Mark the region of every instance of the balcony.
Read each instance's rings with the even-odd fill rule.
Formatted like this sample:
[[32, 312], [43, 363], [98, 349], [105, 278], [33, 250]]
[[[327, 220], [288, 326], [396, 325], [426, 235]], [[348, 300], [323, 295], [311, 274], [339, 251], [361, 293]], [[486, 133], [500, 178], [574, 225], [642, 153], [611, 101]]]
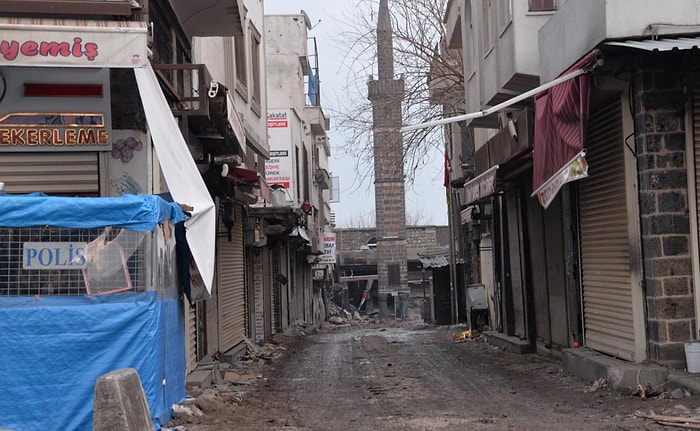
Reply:
[[331, 186], [331, 180], [330, 175], [326, 169], [320, 168], [316, 168], [314, 176], [314, 181], [318, 184], [321, 189], [325, 190], [329, 190]]
[[0, 0], [0, 14], [13, 14], [32, 15], [51, 16], [55, 15], [88, 16], [117, 16], [128, 17], [132, 15], [132, 9], [140, 9], [141, 7], [138, 2], [129, 0], [14, 0]]
[[227, 89], [222, 85], [212, 86], [212, 78], [205, 64], [153, 64], [154, 69], [174, 115], [183, 118], [192, 133], [202, 141], [207, 152], [215, 156], [221, 156], [241, 154], [241, 146], [228, 118]]
[[311, 129], [311, 133], [315, 135], [324, 135], [329, 128], [330, 124], [330, 120], [326, 118], [321, 107], [319, 106], [308, 106], [304, 109], [307, 118], [309, 122]]
[[202, 4], [201, 2], [193, 0], [171, 0], [171, 5], [180, 22], [183, 29], [189, 37], [198, 36], [204, 37], [209, 36], [219, 36], [226, 37], [243, 35], [243, 27], [241, 17], [242, 8], [240, 0], [225, 0], [213, 2], [207, 2], [212, 4]]

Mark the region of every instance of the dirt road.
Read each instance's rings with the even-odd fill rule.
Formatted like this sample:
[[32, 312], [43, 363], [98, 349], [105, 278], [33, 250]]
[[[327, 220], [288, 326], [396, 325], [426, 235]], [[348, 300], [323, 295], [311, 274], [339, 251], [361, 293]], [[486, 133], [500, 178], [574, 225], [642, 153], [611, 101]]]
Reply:
[[266, 376], [250, 386], [224, 386], [216, 395], [218, 403], [203, 404], [205, 415], [173, 420], [170, 426], [189, 431], [240, 430], [423, 430], [427, 431], [476, 430], [609, 430], [668, 429], [651, 420], [634, 416], [635, 412], [686, 417], [700, 416], [700, 398], [695, 396], [678, 399], [658, 398], [641, 398], [605, 388], [596, 389], [592, 384], [563, 373], [558, 362], [535, 355], [518, 355], [495, 348], [482, 341], [454, 342], [452, 329], [431, 327], [364, 325], [323, 330], [297, 339], [288, 345], [285, 355], [256, 371]]

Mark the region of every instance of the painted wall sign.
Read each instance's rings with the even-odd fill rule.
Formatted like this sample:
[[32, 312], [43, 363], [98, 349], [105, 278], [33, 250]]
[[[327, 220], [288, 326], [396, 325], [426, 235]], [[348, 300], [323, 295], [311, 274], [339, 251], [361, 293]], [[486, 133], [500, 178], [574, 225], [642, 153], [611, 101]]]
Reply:
[[135, 67], [144, 66], [148, 63], [147, 50], [147, 33], [146, 22], [91, 21], [79, 20], [1, 18], [0, 26], [0, 65], [31, 66], [79, 66], [102, 67]]
[[324, 250], [323, 248], [324, 255], [321, 255], [319, 263], [322, 264], [336, 264], [336, 236], [335, 232], [324, 232], [323, 237]]
[[281, 185], [293, 194], [293, 177], [294, 167], [292, 157], [290, 157], [291, 137], [291, 128], [288, 121], [291, 111], [287, 110], [268, 111], [268, 140], [270, 147], [270, 157], [265, 164], [265, 179], [268, 185]]
[[87, 243], [81, 242], [25, 242], [23, 245], [23, 258], [22, 265], [23, 269], [32, 270], [61, 269], [81, 269], [87, 267]]
[[109, 143], [109, 132], [105, 125], [103, 114], [59, 114], [37, 113], [16, 113], [6, 115], [0, 118], [0, 148], [12, 148], [24, 150], [31, 149], [44, 149], [59, 147], [69, 147], [73, 149], [94, 150], [107, 150]]

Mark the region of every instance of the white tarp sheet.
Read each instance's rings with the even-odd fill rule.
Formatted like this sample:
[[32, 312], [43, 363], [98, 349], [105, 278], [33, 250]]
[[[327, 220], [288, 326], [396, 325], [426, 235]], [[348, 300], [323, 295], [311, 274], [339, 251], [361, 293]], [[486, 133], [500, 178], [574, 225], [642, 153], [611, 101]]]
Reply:
[[214, 276], [216, 221], [215, 206], [185, 142], [179, 127], [161, 90], [154, 72], [150, 65], [133, 69], [134, 71], [146, 116], [162, 171], [171, 194], [176, 202], [192, 206], [194, 210], [190, 219], [185, 222], [187, 239], [193, 257], [207, 290], [210, 295]]

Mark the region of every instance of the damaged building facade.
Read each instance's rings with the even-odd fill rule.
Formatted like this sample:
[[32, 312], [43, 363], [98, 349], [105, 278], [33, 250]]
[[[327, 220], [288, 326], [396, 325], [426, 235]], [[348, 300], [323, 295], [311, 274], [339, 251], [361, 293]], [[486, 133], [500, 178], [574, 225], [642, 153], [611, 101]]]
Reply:
[[[324, 193], [327, 188], [329, 144], [318, 138], [325, 136], [325, 121], [312, 121], [314, 113], [322, 115], [318, 101], [304, 119], [315, 135], [307, 138], [308, 161], [295, 166], [294, 182], [311, 190], [301, 198], [279, 200], [266, 181], [266, 164], [270, 159], [265, 27], [262, 2], [238, 0], [203, 9], [188, 1], [93, 0], [79, 3], [47, 0], [4, 3], [0, 8], [3, 54], [0, 58], [0, 179], [8, 200], [35, 193], [30, 199], [71, 199], [86, 225], [78, 224], [63, 212], [55, 212], [53, 218], [26, 218], [27, 226], [5, 216], [0, 228], [17, 232], [0, 243], [0, 302], [5, 338], [25, 334], [15, 352], [29, 351], [49, 335], [38, 322], [65, 316], [93, 316], [67, 326], [88, 334], [75, 344], [51, 345], [42, 354], [55, 359], [38, 363], [14, 357], [5, 349], [0, 358], [13, 363], [13, 375], [22, 376], [22, 383], [2, 381], [8, 392], [0, 403], [0, 427], [15, 429], [90, 429], [94, 373], [129, 367], [138, 369], [155, 426], [169, 421], [171, 405], [184, 399], [185, 378], [216, 361], [235, 359], [249, 341], [262, 341], [296, 323], [315, 324], [325, 316], [312, 270], [329, 212]], [[152, 197], [140, 206], [127, 205], [121, 214], [129, 220], [140, 214], [155, 214], [137, 245], [124, 242], [130, 228], [123, 219], [101, 219], [92, 215], [119, 210], [121, 203], [142, 195]], [[118, 281], [95, 280], [96, 269], [60, 267], [80, 263], [82, 254], [109, 255]], [[122, 199], [89, 213], [80, 199]], [[80, 382], [79, 391], [47, 391], [54, 380], [58, 389], [67, 381]], [[49, 406], [62, 405], [62, 415], [35, 415], [50, 410]], [[72, 255], [71, 259], [51, 263], [48, 256]], [[32, 384], [27, 376], [44, 375], [41, 385]], [[162, 205], [171, 205], [173, 213], [157, 212]], [[124, 344], [136, 353], [123, 356]], [[79, 265], [96, 265], [89, 258]]]
[[632, 362], [652, 361], [675, 367], [685, 367], [684, 344], [698, 341], [699, 288], [697, 190], [697, 93], [698, 60], [697, 5], [692, 0], [662, 6], [648, 1], [533, 1], [529, 2], [456, 0], [448, 2], [445, 18], [449, 48], [461, 50], [464, 61], [464, 113], [478, 113], [461, 121], [474, 145], [474, 173], [466, 176], [460, 199], [462, 241], [477, 257], [471, 261], [475, 278], [487, 287], [492, 336], [522, 351], [538, 351], [565, 357], [573, 345]]

